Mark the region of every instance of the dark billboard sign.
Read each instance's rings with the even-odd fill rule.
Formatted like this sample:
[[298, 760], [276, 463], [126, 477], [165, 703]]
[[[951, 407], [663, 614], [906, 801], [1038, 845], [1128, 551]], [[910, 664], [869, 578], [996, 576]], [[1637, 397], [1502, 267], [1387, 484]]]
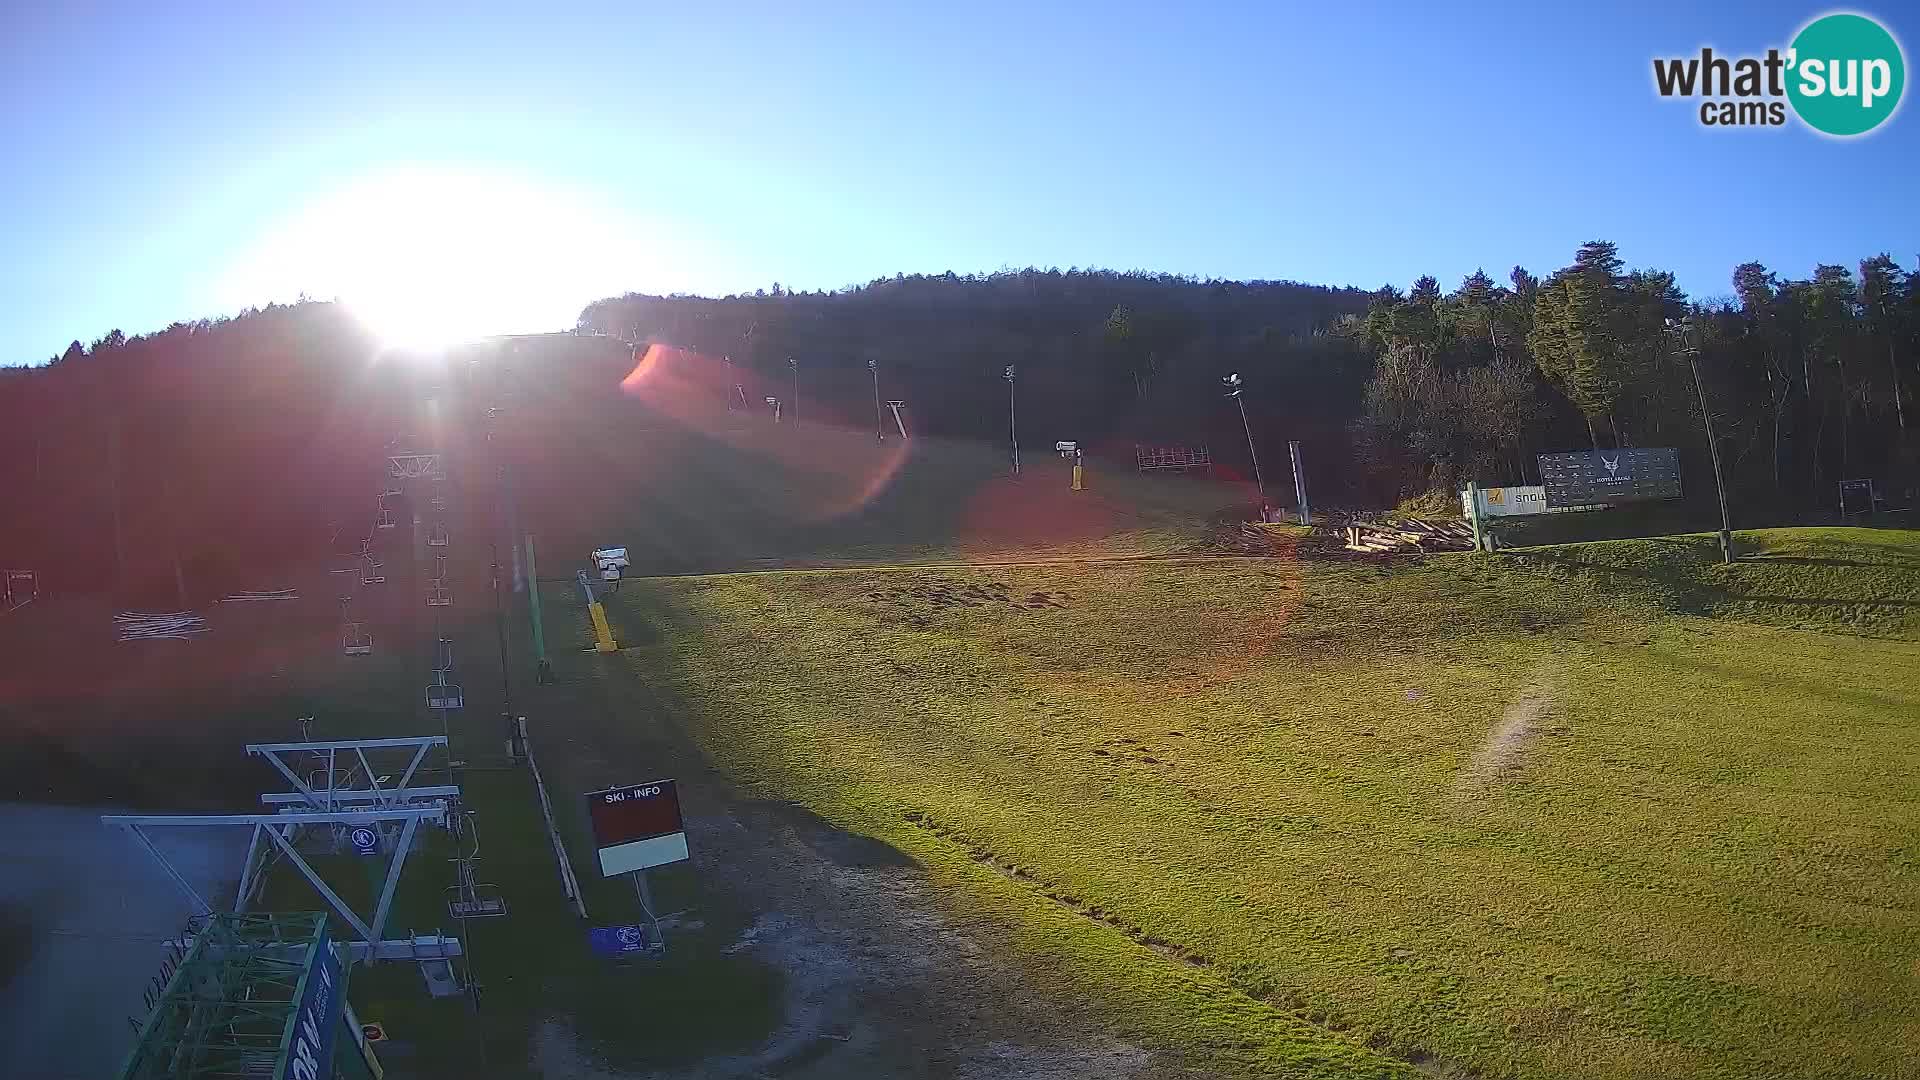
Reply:
[[1619, 449], [1540, 455], [1538, 461], [1548, 509], [1679, 498], [1682, 494], [1678, 454], [1675, 448], [1623, 448]]

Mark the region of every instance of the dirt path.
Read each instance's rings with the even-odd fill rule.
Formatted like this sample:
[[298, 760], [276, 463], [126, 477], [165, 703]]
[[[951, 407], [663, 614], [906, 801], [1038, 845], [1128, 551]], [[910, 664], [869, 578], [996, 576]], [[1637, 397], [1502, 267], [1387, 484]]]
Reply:
[[[687, 1070], [641, 1074], [608, 1072], [587, 1061], [567, 1032], [551, 1025], [535, 1037], [534, 1067], [549, 1076], [681, 1078], [796, 1078], [886, 1077], [1041, 1080], [1203, 1077], [1167, 1059], [1104, 1034], [1090, 1006], [1038, 988], [1006, 945], [1007, 929], [990, 922], [962, 925], [946, 915], [925, 872], [908, 856], [880, 841], [845, 833], [798, 806], [746, 798], [736, 792], [682, 728], [676, 703], [642, 685], [630, 667], [615, 665], [604, 671], [606, 704], [623, 703], [623, 715], [600, 717], [604, 734], [583, 729], [573, 742], [577, 749], [642, 755], [679, 779], [695, 866], [703, 884], [752, 916], [751, 925], [725, 948], [751, 951], [784, 975], [783, 1023], [764, 1044], [745, 1054], [709, 1059]], [[636, 699], [646, 703], [638, 717], [631, 706]]]

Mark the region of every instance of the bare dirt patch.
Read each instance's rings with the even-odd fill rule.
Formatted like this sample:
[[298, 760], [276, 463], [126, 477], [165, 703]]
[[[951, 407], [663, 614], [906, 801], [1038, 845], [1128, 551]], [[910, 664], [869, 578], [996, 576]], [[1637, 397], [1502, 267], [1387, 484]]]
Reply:
[[1480, 791], [1521, 767], [1527, 750], [1543, 730], [1554, 706], [1553, 694], [1543, 679], [1535, 678], [1505, 710], [1500, 719], [1456, 779], [1456, 790], [1468, 793]]

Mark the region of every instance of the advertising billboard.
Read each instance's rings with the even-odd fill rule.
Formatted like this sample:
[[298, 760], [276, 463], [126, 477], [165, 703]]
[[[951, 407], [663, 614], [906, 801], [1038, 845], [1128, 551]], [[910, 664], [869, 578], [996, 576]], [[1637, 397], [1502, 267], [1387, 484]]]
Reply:
[[1671, 448], [1621, 448], [1617, 449], [1540, 455], [1538, 460], [1548, 508], [1603, 505], [1640, 501], [1680, 498], [1682, 492], [1677, 449]]

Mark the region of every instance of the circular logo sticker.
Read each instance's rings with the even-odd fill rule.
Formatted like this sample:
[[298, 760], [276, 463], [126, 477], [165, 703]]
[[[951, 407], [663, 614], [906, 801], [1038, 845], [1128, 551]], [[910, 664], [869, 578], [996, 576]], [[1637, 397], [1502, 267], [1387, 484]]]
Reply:
[[1894, 36], [1875, 20], [1858, 14], [1838, 13], [1823, 16], [1806, 25], [1793, 40], [1788, 59], [1791, 70], [1787, 92], [1794, 111], [1811, 128], [1831, 136], [1848, 137], [1868, 133], [1894, 114], [1904, 93], [1904, 55]]

